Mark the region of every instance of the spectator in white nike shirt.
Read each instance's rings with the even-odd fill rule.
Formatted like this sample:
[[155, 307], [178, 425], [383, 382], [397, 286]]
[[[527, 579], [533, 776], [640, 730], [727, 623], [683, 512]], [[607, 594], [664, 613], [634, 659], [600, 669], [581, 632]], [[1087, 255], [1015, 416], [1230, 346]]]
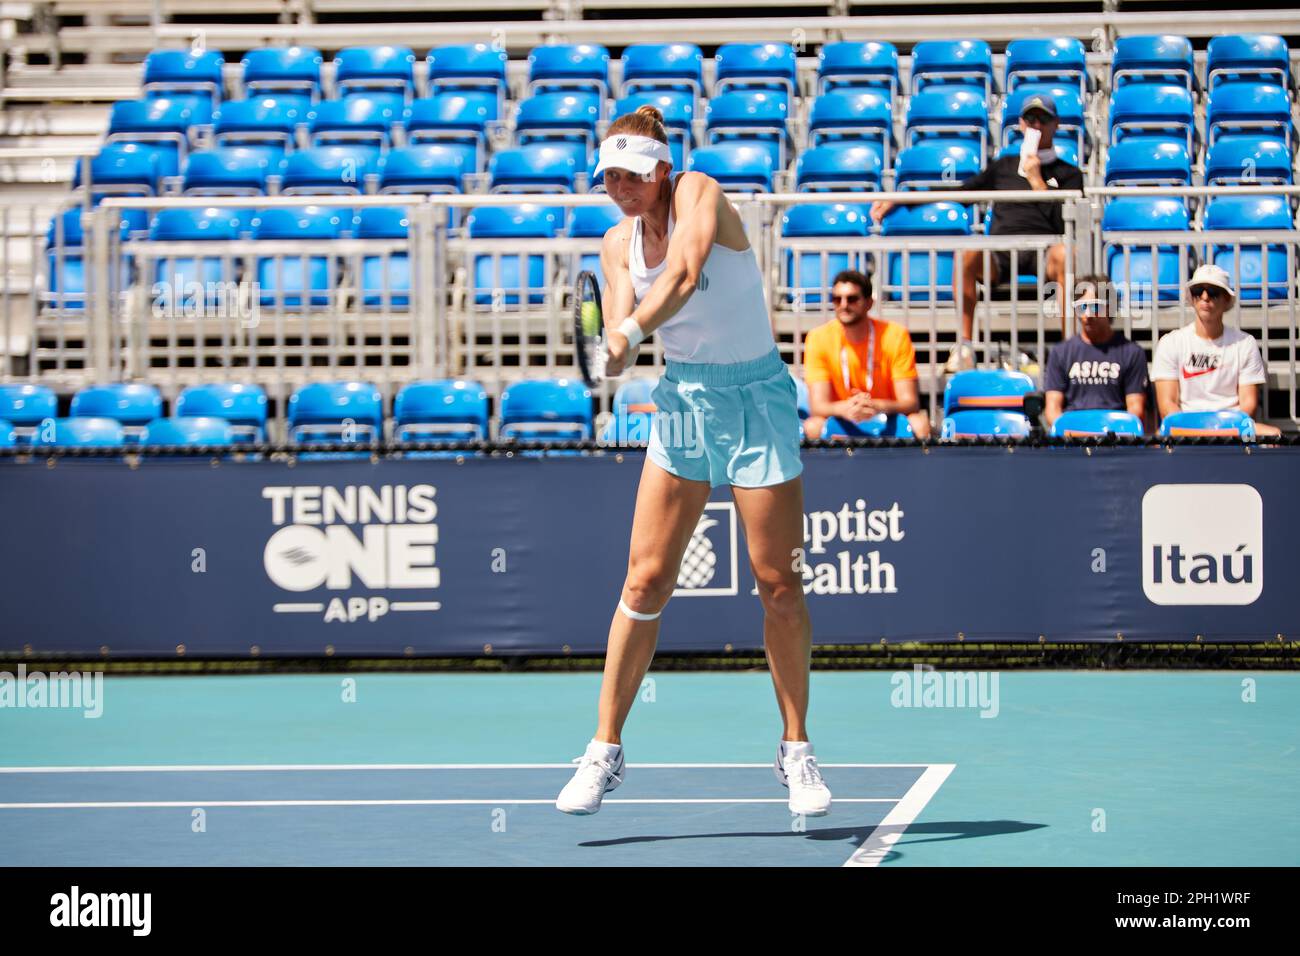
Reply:
[[[1266, 381], [1265, 368], [1258, 345], [1253, 336], [1236, 328], [1224, 327], [1223, 318], [1236, 296], [1227, 272], [1214, 264], [1204, 264], [1196, 270], [1188, 286], [1196, 317], [1194, 322], [1164, 335], [1156, 347], [1151, 378], [1155, 385], [1158, 409], [1161, 418], [1180, 411], [1216, 411], [1238, 409], [1254, 418], [1258, 412], [1259, 386]], [[1273, 426], [1256, 423], [1256, 434], [1277, 435], [1281, 432]]]

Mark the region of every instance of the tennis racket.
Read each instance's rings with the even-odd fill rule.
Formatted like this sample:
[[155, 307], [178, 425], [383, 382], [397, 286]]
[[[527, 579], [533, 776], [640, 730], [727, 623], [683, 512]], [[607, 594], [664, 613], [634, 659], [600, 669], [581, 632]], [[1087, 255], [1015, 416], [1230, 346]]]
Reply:
[[[597, 277], [591, 271], [582, 271], [577, 277], [573, 296], [574, 318], [574, 340], [577, 365], [587, 387], [596, 387], [607, 379], [606, 366], [608, 355], [608, 346], [603, 317], [601, 294]], [[635, 364], [640, 346], [629, 351], [626, 357], [625, 368], [630, 368]]]
[[608, 354], [598, 279], [592, 271], [581, 271], [576, 279], [573, 302], [574, 314], [574, 340], [577, 365], [584, 380], [588, 387], [596, 387], [605, 380], [605, 367]]

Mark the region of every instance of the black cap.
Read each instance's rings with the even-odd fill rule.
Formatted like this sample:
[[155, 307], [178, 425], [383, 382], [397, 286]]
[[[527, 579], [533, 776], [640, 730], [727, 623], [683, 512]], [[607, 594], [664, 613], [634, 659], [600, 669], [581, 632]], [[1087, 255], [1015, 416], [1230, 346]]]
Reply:
[[1035, 94], [1028, 97], [1021, 106], [1020, 117], [1024, 116], [1032, 110], [1039, 110], [1046, 113], [1053, 118], [1057, 118], [1058, 114], [1055, 102], [1051, 96], [1040, 94]]

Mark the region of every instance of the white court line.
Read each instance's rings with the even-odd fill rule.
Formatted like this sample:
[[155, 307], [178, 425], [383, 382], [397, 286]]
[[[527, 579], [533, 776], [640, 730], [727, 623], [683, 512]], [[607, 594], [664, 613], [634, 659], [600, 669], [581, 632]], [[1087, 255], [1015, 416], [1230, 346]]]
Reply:
[[908, 792], [873, 830], [861, 847], [857, 849], [843, 865], [848, 866], [875, 867], [881, 863], [892, 847], [915, 820], [955, 768], [956, 764], [935, 764], [928, 766]]
[[[437, 806], [484, 805], [497, 806], [520, 805], [554, 805], [555, 799], [432, 799], [302, 800], [178, 801], [42, 803], [0, 803], [0, 810], [27, 809], [95, 809], [247, 807], [352, 807], [375, 806]], [[788, 798], [610, 798], [604, 800], [603, 804], [639, 804], [662, 805], [697, 804], [788, 804]], [[894, 798], [846, 798], [835, 801], [839, 803], [896, 803]]]
[[[160, 765], [50, 766], [28, 766], [0, 767], [0, 774], [73, 773], [192, 772], [350, 771], [467, 770], [574, 769], [574, 762], [562, 763], [439, 764], [340, 764]], [[772, 763], [629, 763], [629, 767], [641, 769], [697, 769], [770, 768]], [[928, 768], [930, 764], [820, 763], [822, 769], [833, 768]]]

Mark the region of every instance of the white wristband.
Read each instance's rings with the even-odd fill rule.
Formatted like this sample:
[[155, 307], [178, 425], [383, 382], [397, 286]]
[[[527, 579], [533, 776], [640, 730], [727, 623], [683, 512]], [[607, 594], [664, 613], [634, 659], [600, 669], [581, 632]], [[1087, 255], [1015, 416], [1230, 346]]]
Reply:
[[645, 340], [645, 334], [635, 319], [629, 315], [618, 327], [618, 331], [626, 337], [629, 350], [635, 348]]

